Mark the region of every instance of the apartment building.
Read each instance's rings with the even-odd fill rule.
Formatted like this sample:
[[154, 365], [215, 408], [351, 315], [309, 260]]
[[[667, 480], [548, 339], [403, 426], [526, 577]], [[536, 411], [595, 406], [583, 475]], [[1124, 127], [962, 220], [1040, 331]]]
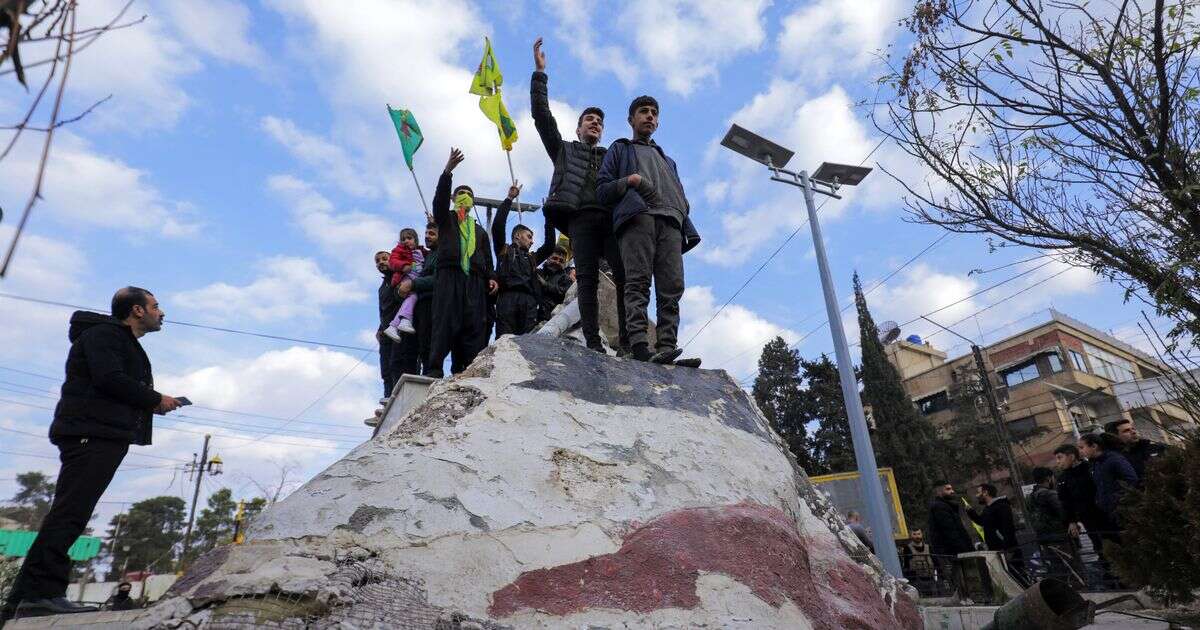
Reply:
[[[1105, 423], [1122, 417], [1131, 419], [1143, 437], [1170, 444], [1176, 440], [1161, 428], [1196, 423], [1183, 408], [1169, 402], [1125, 409], [1113, 392], [1112, 384], [1161, 376], [1167, 368], [1159, 360], [1110, 335], [1051, 309], [1046, 321], [981, 349], [1018, 461], [1029, 466], [1052, 464], [1054, 447], [1075, 440], [1078, 434], [1101, 429]], [[969, 349], [961, 356], [952, 359], [929, 343], [912, 338], [891, 343], [884, 349], [904, 380], [904, 386], [919, 410], [937, 426], [955, 421], [955, 396], [962, 378], [974, 378], [975, 360]], [[987, 410], [980, 400], [980, 413], [986, 418]]]

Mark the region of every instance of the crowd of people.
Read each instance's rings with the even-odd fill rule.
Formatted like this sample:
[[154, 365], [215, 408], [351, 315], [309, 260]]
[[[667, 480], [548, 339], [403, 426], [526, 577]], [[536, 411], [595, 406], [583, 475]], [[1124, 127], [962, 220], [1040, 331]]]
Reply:
[[[1099, 558], [1100, 579], [1114, 583], [1104, 551], [1107, 545], [1120, 544], [1123, 527], [1119, 509], [1126, 492], [1143, 484], [1148, 464], [1166, 451], [1166, 446], [1140, 437], [1132, 421], [1124, 418], [1107, 423], [1103, 432], [1082, 435], [1076, 443], [1062, 444], [1054, 450], [1056, 470], [1041, 466], [1033, 469], [1033, 489], [1027, 496], [1025, 521], [1033, 536], [1019, 537], [1016, 515], [1006, 496], [999, 495], [996, 487], [989, 483], [978, 484], [975, 498], [982, 510], [966, 506], [951, 484], [938, 484], [931, 502], [927, 522], [929, 541], [926, 545], [924, 532], [914, 530], [911, 541], [901, 549], [905, 572], [919, 587], [935, 579], [952, 577], [955, 555], [982, 549], [1001, 552], [1013, 576], [1022, 582], [1031, 578], [1026, 559], [1031, 549], [1048, 575], [1083, 577], [1080, 552], [1084, 535]], [[963, 513], [981, 531], [982, 543], [971, 536], [962, 517]]]
[[[514, 180], [489, 227], [481, 225], [475, 213], [475, 191], [466, 184], [453, 185], [453, 171], [467, 156], [453, 148], [437, 183], [423, 246], [415, 228], [403, 228], [394, 249], [375, 253], [376, 267], [383, 276], [378, 290], [380, 323], [377, 334], [385, 396], [390, 395], [402, 374], [420, 374], [440, 379], [448, 356], [451, 374], [464, 370], [493, 336], [527, 334], [550, 316], [576, 282], [581, 329], [588, 348], [606, 353], [599, 326], [598, 286], [602, 266], [606, 266], [618, 291], [619, 336], [610, 342], [617, 354], [642, 361], [698, 367], [700, 359], [680, 359], [677, 337], [684, 284], [683, 254], [701, 241], [689, 217], [690, 207], [674, 162], [652, 138], [659, 125], [659, 103], [651, 96], [636, 97], [627, 110], [632, 137], [615, 140], [607, 149], [601, 144], [606, 116], [599, 107], [586, 107], [577, 120], [576, 140], [564, 139], [550, 109], [545, 55], [540, 37], [533, 46], [535, 69], [531, 81], [531, 107], [536, 129], [554, 168], [542, 213], [544, 223], [542, 244], [534, 250], [535, 230], [520, 223], [507, 230], [508, 219], [522, 187]], [[653, 284], [657, 312], [654, 345], [650, 346], [648, 308]], [[555, 238], [558, 232], [567, 237], [563, 245]]]

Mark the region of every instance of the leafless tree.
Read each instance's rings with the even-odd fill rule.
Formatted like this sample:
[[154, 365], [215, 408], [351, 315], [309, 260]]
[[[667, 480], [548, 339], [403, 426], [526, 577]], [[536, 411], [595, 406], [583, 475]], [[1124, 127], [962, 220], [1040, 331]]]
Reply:
[[268, 505], [273, 504], [293, 491], [298, 482], [294, 480], [293, 475], [300, 466], [294, 461], [281, 462], [277, 460], [274, 464], [276, 471], [276, 478], [272, 480], [260, 480], [248, 475], [245, 476], [247, 482], [257, 488], [259, 495], [265, 499]]
[[987, 234], [995, 246], [1014, 244], [1060, 252], [1069, 263], [1087, 267], [1125, 287], [1127, 297], [1143, 300], [1176, 323], [1170, 336], [1200, 338], [1200, 182], [1197, 143], [1200, 139], [1200, 71], [1195, 55], [1200, 42], [1196, 0], [1102, 0], [1098, 1], [984, 0], [919, 0], [904, 23], [916, 42], [881, 81], [886, 106], [876, 109], [875, 125], [932, 173], [924, 183], [905, 182], [907, 210], [913, 219], [957, 232]]
[[[10, 155], [23, 133], [27, 131], [44, 134], [40, 159], [31, 191], [26, 201], [12, 240], [0, 266], [0, 278], [7, 273], [19, 239], [34, 206], [41, 197], [50, 150], [55, 130], [64, 125], [80, 120], [109, 98], [100, 99], [77, 115], [65, 119], [61, 117], [63, 100], [74, 56], [92, 45], [101, 36], [111, 31], [132, 26], [144, 20], [146, 16], [130, 21], [122, 21], [131, 4], [131, 0], [105, 25], [82, 29], [77, 28], [78, 3], [74, 0], [0, 0], [0, 32], [4, 46], [0, 53], [0, 79], [11, 74], [28, 91], [26, 70], [34, 68], [49, 66], [39, 89], [33, 93], [21, 119], [17, 122], [0, 128], [11, 133], [0, 155], [0, 163]], [[47, 122], [43, 125], [33, 124], [33, 119], [43, 108], [52, 85], [54, 86]], [[54, 51], [32, 61], [23, 60], [22, 51], [32, 48], [40, 53], [51, 46]]]

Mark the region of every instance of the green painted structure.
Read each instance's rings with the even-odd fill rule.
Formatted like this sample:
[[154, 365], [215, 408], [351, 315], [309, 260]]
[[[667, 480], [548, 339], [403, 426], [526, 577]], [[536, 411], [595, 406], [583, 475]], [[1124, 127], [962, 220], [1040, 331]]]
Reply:
[[[0, 555], [10, 557], [24, 557], [38, 535], [36, 531], [0, 529]], [[90, 560], [99, 554], [102, 540], [98, 537], [88, 536], [80, 536], [68, 550], [69, 557], [75, 561]]]

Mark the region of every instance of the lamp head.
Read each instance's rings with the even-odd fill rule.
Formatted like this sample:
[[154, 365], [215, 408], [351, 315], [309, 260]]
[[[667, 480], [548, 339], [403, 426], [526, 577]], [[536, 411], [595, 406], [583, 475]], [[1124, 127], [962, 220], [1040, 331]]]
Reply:
[[860, 183], [873, 169], [866, 167], [824, 162], [818, 168], [811, 176], [812, 179], [841, 186], [854, 186]]
[[733, 124], [721, 141], [721, 145], [762, 164], [775, 168], [783, 168], [794, 155], [792, 151], [781, 146], [737, 125]]

